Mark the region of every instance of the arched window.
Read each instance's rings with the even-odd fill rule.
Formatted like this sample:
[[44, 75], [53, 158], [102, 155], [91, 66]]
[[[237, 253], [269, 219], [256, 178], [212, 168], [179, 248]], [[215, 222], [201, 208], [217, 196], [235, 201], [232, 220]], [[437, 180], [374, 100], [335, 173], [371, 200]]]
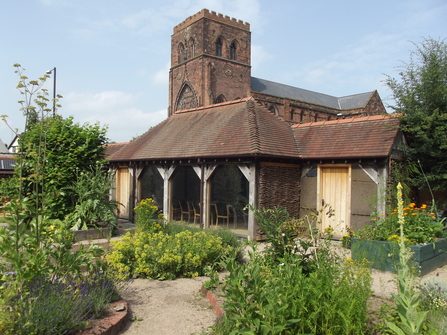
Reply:
[[314, 121], [317, 122], [318, 120], [318, 113], [315, 113], [314, 117]]
[[216, 56], [222, 57], [222, 48], [223, 44], [222, 39], [223, 38], [219, 37], [216, 42]]
[[236, 42], [232, 42], [230, 46], [230, 59], [232, 60], [236, 60], [237, 54]]
[[303, 122], [304, 116], [304, 112], [302, 109], [300, 112], [300, 122]]
[[197, 102], [194, 92], [188, 84], [185, 84], [181, 92], [177, 101], [176, 108], [175, 110], [180, 110], [193, 108], [197, 107]]
[[191, 38], [189, 42], [189, 47], [188, 45], [189, 53], [189, 58], [193, 58], [195, 55], [195, 42], [193, 38]]
[[292, 120], [294, 120], [294, 115], [295, 113], [293, 108], [290, 112], [290, 120], [294, 121]]
[[220, 103], [225, 102], [226, 100], [224, 96], [225, 95], [220, 94], [215, 100], [216, 105], [218, 103]]
[[276, 114], [276, 110], [274, 106], [272, 104], [269, 108], [269, 110], [272, 114]]
[[180, 42], [178, 50], [179, 54], [179, 63], [181, 63], [185, 61], [186, 59], [186, 53], [185, 48], [182, 42], [181, 44]]

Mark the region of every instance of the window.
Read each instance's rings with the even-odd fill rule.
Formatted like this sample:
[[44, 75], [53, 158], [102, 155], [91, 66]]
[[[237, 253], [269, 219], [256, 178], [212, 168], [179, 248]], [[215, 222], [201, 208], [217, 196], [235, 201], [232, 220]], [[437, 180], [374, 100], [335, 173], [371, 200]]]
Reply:
[[189, 58], [193, 58], [195, 55], [195, 42], [193, 38], [191, 38], [189, 42]]
[[193, 108], [197, 107], [197, 105], [195, 95], [193, 91], [190, 87], [189, 85], [185, 84], [182, 90], [180, 95], [176, 106], [176, 110], [180, 110]]
[[294, 120], [294, 115], [295, 113], [293, 109], [290, 111], [290, 120], [294, 121], [292, 120]]
[[237, 43], [233, 42], [230, 47], [230, 59], [232, 60], [236, 60], [237, 53], [236, 52], [236, 44]]
[[181, 44], [180, 42], [179, 47], [179, 63], [181, 63], [185, 61], [186, 59], [186, 53], [185, 48], [182, 42]]
[[219, 37], [216, 42], [216, 56], [222, 57], [222, 48], [223, 44], [222, 39], [223, 38]]
[[216, 105], [218, 103], [220, 103], [225, 102], [226, 100], [224, 96], [224, 94], [223, 96], [222, 94], [218, 96], [215, 100]]
[[273, 105], [269, 107], [269, 111], [273, 114], [276, 114], [276, 110], [274, 106]]

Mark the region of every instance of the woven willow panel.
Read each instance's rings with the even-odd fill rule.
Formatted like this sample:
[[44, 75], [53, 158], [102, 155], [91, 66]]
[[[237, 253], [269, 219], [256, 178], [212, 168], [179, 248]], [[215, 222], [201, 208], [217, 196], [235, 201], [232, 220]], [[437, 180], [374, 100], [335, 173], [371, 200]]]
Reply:
[[300, 176], [301, 168], [298, 166], [284, 166], [280, 165], [276, 166], [272, 165], [261, 165], [260, 167], [258, 208], [273, 208], [276, 206], [286, 208], [292, 217], [299, 218], [300, 196]]

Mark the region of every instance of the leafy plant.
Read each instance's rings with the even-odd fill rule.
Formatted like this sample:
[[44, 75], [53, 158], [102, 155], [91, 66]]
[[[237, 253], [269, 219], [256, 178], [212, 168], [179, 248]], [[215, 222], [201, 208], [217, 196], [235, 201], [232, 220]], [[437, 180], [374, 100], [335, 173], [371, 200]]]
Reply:
[[[103, 248], [93, 245], [86, 249], [82, 245], [76, 253], [72, 251], [74, 235], [63, 221], [45, 219], [45, 221], [33, 220], [29, 223], [30, 232], [25, 231], [27, 227], [23, 222], [22, 218], [27, 215], [20, 214], [26, 210], [27, 203], [25, 198], [22, 202], [14, 201], [10, 204], [10, 211], [15, 214], [9, 218], [9, 227], [0, 229], [0, 268], [0, 272], [15, 274], [11, 279], [19, 281], [28, 281], [39, 276], [53, 274], [63, 277], [69, 274], [80, 274], [86, 269], [91, 272], [95, 267], [95, 259], [103, 254]], [[10, 278], [0, 278], [0, 283], [10, 281]], [[39, 223], [44, 223], [37, 229]], [[37, 235], [39, 243], [36, 242]]]
[[[443, 228], [443, 224], [437, 219], [437, 215], [428, 208], [427, 205], [422, 205], [419, 209], [413, 202], [407, 206], [402, 208], [403, 215], [405, 218], [405, 240], [407, 244], [429, 243], [440, 237], [444, 237]], [[354, 237], [364, 239], [369, 239], [383, 241], [395, 241], [400, 239], [400, 226], [398, 218], [398, 209], [396, 209], [388, 215], [381, 217], [374, 216], [375, 224], [366, 226], [354, 233]]]
[[250, 205], [249, 206], [250, 210], [253, 211], [255, 217], [258, 223], [260, 231], [268, 246], [266, 251], [270, 254], [272, 260], [276, 261], [295, 250], [295, 241], [297, 238], [299, 232], [302, 231], [303, 225], [302, 221], [292, 219], [286, 208], [277, 207], [270, 209], [257, 209]]
[[366, 333], [367, 301], [371, 293], [371, 279], [370, 270], [363, 264], [358, 264], [350, 260], [346, 261], [331, 252], [324, 244], [319, 247], [314, 257], [319, 259], [319, 266], [314, 268], [312, 273], [307, 274], [302, 271], [302, 258], [294, 253], [286, 253], [281, 263], [275, 263], [270, 260], [271, 255], [259, 252], [257, 243], [249, 242], [249, 262], [240, 264], [233, 259], [228, 259], [225, 263], [225, 267], [230, 273], [224, 280], [224, 305], [225, 313], [223, 322], [215, 327], [216, 334], [355, 334]]
[[[18, 166], [22, 169], [23, 187], [23, 194], [31, 193], [35, 195], [45, 193], [45, 204], [51, 210], [47, 213], [53, 218], [61, 218], [73, 211], [79, 195], [73, 187], [73, 180], [77, 180], [78, 176], [83, 172], [88, 173], [96, 166], [104, 161], [105, 153], [104, 145], [106, 141], [105, 135], [106, 129], [86, 124], [82, 126], [74, 123], [73, 118], [64, 119], [58, 115], [44, 119], [19, 137], [19, 147]], [[45, 164], [40, 163], [44, 157]], [[35, 186], [39, 181], [39, 187]]]
[[136, 216], [135, 223], [137, 231], [156, 231], [161, 228], [160, 223], [163, 223], [164, 215], [160, 212], [153, 199], [149, 198], [148, 199], [144, 199], [140, 201], [134, 209]]
[[113, 252], [106, 256], [110, 265], [120, 273], [125, 275], [129, 274], [135, 277], [150, 278], [163, 280], [181, 277], [195, 277], [203, 274], [205, 266], [214, 266], [218, 271], [220, 260], [228, 253], [231, 248], [223, 246], [221, 239], [206, 231], [201, 231], [194, 233], [186, 230], [175, 235], [168, 235], [161, 231], [155, 233], [147, 232], [142, 232], [128, 233], [122, 237], [121, 241], [112, 241]]
[[[392, 92], [395, 103], [391, 108], [400, 113], [401, 129], [407, 136], [408, 144], [406, 148], [409, 165], [416, 166], [419, 159], [428, 180], [437, 189], [447, 189], [447, 178], [445, 173], [447, 166], [447, 138], [446, 134], [447, 114], [447, 84], [445, 77], [447, 70], [447, 44], [445, 39], [436, 40], [432, 38], [426, 38], [419, 44], [413, 43], [416, 49], [410, 53], [410, 59], [409, 63], [403, 62], [399, 70], [400, 81], [388, 75], [385, 82]], [[422, 187], [426, 185], [425, 177], [420, 173], [415, 173], [409, 181], [413, 186]]]
[[414, 284], [415, 278], [414, 271], [409, 263], [412, 256], [411, 250], [405, 246], [404, 237], [404, 229], [405, 219], [402, 195], [402, 186], [398, 183], [397, 190], [397, 196], [398, 204], [397, 215], [400, 228], [399, 255], [399, 263], [397, 272], [398, 276], [398, 293], [392, 295], [395, 301], [400, 322], [386, 322], [387, 326], [398, 335], [414, 335], [423, 333], [423, 327], [428, 311], [420, 311], [419, 307], [421, 300], [421, 293], [415, 290]]
[[37, 335], [58, 334], [71, 334], [80, 329], [84, 328], [88, 319], [102, 317], [107, 310], [110, 302], [116, 299], [119, 295], [120, 286], [113, 278], [102, 272], [97, 272], [87, 276], [67, 276], [63, 278], [56, 276], [42, 276], [34, 278], [30, 281], [24, 282], [18, 293], [12, 301], [11, 309], [20, 315], [20, 319], [15, 325], [15, 329], [18, 334], [33, 334]]
[[12, 178], [3, 178], [1, 179], [0, 180], [0, 198], [5, 197], [17, 197], [18, 193], [18, 190], [16, 180]]
[[75, 183], [69, 188], [77, 198], [77, 202], [73, 212], [67, 215], [67, 219], [72, 225], [72, 230], [84, 230], [95, 227], [98, 222], [104, 222], [112, 233], [115, 228], [118, 219], [116, 213], [119, 202], [109, 199], [109, 195], [110, 191], [113, 187], [114, 178], [112, 173], [105, 171], [101, 164], [98, 164], [89, 170], [80, 172]]

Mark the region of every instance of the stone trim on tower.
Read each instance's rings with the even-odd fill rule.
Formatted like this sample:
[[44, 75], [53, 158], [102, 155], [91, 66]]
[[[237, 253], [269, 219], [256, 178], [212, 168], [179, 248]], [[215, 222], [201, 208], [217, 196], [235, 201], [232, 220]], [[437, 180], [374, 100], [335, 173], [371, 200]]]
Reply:
[[218, 22], [234, 26], [245, 30], [250, 31], [250, 24], [241, 20], [238, 20], [234, 18], [230, 18], [229, 16], [225, 16], [222, 14], [218, 14], [214, 11], [211, 12], [207, 9], [202, 9], [201, 11], [191, 16], [186, 19], [181, 23], [174, 27], [174, 34], [180, 31], [190, 25], [203, 18], [206, 18], [214, 20]]

